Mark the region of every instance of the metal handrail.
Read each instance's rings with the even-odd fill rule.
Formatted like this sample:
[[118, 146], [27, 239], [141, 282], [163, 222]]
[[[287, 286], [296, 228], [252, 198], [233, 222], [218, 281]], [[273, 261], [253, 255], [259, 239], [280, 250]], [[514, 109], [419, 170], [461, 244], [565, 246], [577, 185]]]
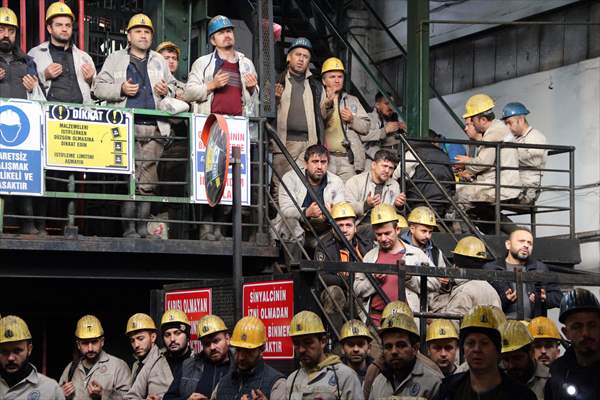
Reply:
[[[401, 44], [392, 33], [374, 9], [367, 0], [361, 0], [361, 1], [365, 7], [379, 24], [383, 29], [395, 45], [405, 57], [409, 55], [406, 50]], [[454, 111], [445, 100], [437, 90], [431, 81], [429, 81], [429, 86], [431, 90], [434, 94], [437, 100], [441, 103], [443, 107], [457, 124], [462, 131], [465, 126], [462, 120]], [[406, 83], [406, 75], [403, 78]]]

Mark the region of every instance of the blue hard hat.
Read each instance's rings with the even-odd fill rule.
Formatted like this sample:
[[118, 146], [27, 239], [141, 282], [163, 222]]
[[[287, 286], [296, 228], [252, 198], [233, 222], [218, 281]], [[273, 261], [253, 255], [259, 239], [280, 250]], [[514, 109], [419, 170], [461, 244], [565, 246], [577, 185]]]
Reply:
[[506, 104], [503, 110], [501, 119], [503, 120], [513, 116], [526, 115], [530, 113], [530, 112], [522, 103], [516, 102], [512, 102], [507, 104]]
[[207, 32], [209, 38], [218, 31], [229, 28], [234, 28], [234, 27], [230, 19], [222, 15], [218, 15], [209, 20]]
[[309, 39], [308, 39], [304, 37], [299, 37], [294, 40], [289, 48], [288, 53], [294, 49], [299, 47], [304, 48], [312, 52], [312, 45]]

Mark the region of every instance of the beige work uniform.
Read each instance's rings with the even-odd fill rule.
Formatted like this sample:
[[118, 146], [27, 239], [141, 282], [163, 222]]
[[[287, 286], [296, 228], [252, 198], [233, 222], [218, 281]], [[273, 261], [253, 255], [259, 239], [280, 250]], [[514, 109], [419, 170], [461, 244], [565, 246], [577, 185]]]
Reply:
[[168, 389], [173, 380], [173, 376], [169, 365], [166, 359], [157, 346], [153, 345], [150, 351], [142, 361], [136, 360], [132, 369], [131, 387], [128, 393], [126, 394], [125, 399], [130, 400], [144, 400], [150, 395], [155, 395], [162, 396]]
[[[494, 146], [479, 146], [477, 150], [477, 155], [465, 163], [465, 169], [475, 176], [475, 182], [479, 184], [489, 184], [494, 185], [496, 182], [496, 150]], [[493, 203], [495, 200], [495, 186], [466, 185], [457, 185], [456, 191], [457, 201], [468, 210], [471, 201]], [[519, 156], [516, 148], [505, 148], [501, 150], [500, 160], [501, 164], [500, 185], [521, 186], [518, 168], [519, 166]], [[494, 120], [484, 134], [482, 142], [494, 142], [513, 141], [513, 136], [505, 125], [500, 120]], [[501, 200], [513, 199], [518, 197], [522, 189], [503, 187], [500, 190]], [[513, 169], [502, 169], [505, 167], [515, 168]]]
[[381, 372], [375, 379], [369, 396], [369, 400], [390, 400], [413, 399], [433, 399], [437, 394], [439, 390], [443, 376], [440, 371], [429, 367], [417, 358], [414, 367], [407, 377], [394, 388], [392, 382]]
[[363, 400], [363, 393], [360, 381], [355, 371], [341, 362], [340, 357], [333, 355], [328, 355], [328, 357], [315, 368], [309, 371], [305, 368], [301, 368], [291, 373], [286, 382], [286, 399], [295, 400]]
[[[538, 196], [543, 174], [539, 169], [545, 168], [547, 157], [547, 150], [542, 149], [522, 148], [518, 148], [519, 168], [519, 174], [521, 183], [524, 187], [524, 197], [521, 202], [530, 203], [536, 200]], [[515, 138], [516, 143], [529, 144], [537, 144], [542, 145], [546, 144], [546, 137], [538, 130], [530, 127], [523, 135]], [[534, 168], [538, 170], [531, 170], [530, 168]]]
[[536, 362], [536, 367], [533, 376], [529, 379], [527, 383], [527, 387], [535, 394], [538, 400], [544, 400], [544, 390], [546, 383], [551, 377], [550, 373], [549, 368], [540, 362]]
[[62, 390], [56, 381], [42, 374], [37, 372], [36, 368], [32, 365], [33, 369], [27, 377], [15, 385], [11, 387], [0, 377], [0, 399], [5, 400], [65, 400]]
[[[502, 305], [499, 297], [496, 291], [487, 281], [475, 280], [456, 280], [456, 286], [453, 286], [446, 307], [439, 312], [463, 315], [467, 315], [477, 305], [493, 305], [501, 309]], [[454, 324], [458, 326], [457, 322], [453, 321]]]
[[[126, 395], [130, 388], [130, 381], [131, 373], [126, 363], [122, 360], [103, 351], [99, 355], [98, 360], [92, 367], [88, 373], [86, 373], [81, 362], [79, 362], [71, 380], [74, 383], [75, 391], [74, 397], [70, 400], [93, 400], [88, 394], [87, 387], [90, 382], [95, 381], [103, 387], [102, 400], [110, 400], [121, 399]], [[59, 381], [60, 386], [67, 382], [70, 366], [70, 362], [65, 369]]]
[[[369, 194], [373, 196], [375, 195], [376, 183], [372, 180], [371, 171], [367, 171], [354, 176], [345, 182], [345, 192], [346, 200], [350, 202], [354, 210], [358, 217], [362, 216], [369, 210], [365, 210], [364, 206]], [[401, 192], [398, 182], [390, 178], [383, 184], [383, 188], [381, 194], [381, 203], [393, 205], [396, 198]]]

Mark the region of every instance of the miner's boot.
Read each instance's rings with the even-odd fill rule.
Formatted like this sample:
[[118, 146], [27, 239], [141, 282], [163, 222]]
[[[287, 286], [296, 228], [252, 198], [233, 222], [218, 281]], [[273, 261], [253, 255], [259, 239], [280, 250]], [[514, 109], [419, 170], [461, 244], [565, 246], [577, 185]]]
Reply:
[[143, 238], [155, 238], [155, 236], [150, 234], [148, 230], [148, 223], [147, 219], [149, 218], [151, 209], [151, 202], [142, 202], [137, 205], [137, 219], [142, 219], [145, 221], [138, 221], [136, 225], [137, 225], [137, 233]]
[[[27, 219], [22, 219], [20, 233], [25, 234], [32, 235], [36, 235], [40, 233], [35, 226], [34, 220], [30, 218], [25, 218]], [[33, 199], [30, 197], [24, 197], [20, 202], [20, 206], [23, 216], [33, 216]]]

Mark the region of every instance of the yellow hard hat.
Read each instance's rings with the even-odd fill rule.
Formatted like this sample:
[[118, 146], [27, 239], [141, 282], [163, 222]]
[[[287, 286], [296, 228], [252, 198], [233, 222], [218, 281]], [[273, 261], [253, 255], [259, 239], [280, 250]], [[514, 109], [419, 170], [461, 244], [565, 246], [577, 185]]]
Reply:
[[149, 28], [153, 33], [154, 31], [153, 25], [151, 20], [147, 15], [140, 13], [131, 17], [128, 24], [127, 28], [127, 32], [133, 28], [136, 27], [140, 27], [138, 26]]
[[104, 335], [104, 332], [101, 324], [98, 318], [92, 315], [85, 315], [79, 319], [76, 326], [75, 335], [78, 339], [93, 339], [98, 338]]
[[408, 227], [408, 223], [405, 217], [400, 214], [397, 214], [397, 221], [398, 227], [402, 228], [406, 228]]
[[365, 324], [361, 320], [352, 319], [345, 322], [341, 329], [340, 334], [339, 340], [342, 341], [349, 338], [358, 337], [362, 337], [366, 338], [370, 342], [372, 339], [369, 330]]
[[497, 322], [498, 326], [500, 326], [506, 322], [507, 320], [506, 316], [502, 309], [500, 307], [493, 305], [489, 305], [486, 307], [489, 307], [493, 314]]
[[352, 218], [356, 218], [356, 214], [352, 206], [349, 202], [344, 201], [334, 204], [331, 209], [331, 214], [333, 219]]
[[414, 314], [409, 305], [405, 302], [398, 300], [387, 303], [381, 315], [382, 320], [387, 318], [392, 315], [399, 314], [404, 314], [408, 315], [412, 318], [414, 318]]
[[371, 225], [375, 225], [390, 222], [398, 222], [398, 216], [395, 209], [392, 205], [384, 203], [376, 206], [371, 210]]
[[189, 328], [191, 325], [187, 316], [186, 313], [181, 310], [177, 309], [170, 309], [166, 310], [161, 319], [161, 329], [164, 325], [171, 324], [176, 324], [178, 323], [186, 325]]
[[486, 250], [485, 245], [481, 240], [474, 236], [466, 236], [458, 241], [452, 253], [464, 256], [483, 259], [487, 259], [487, 254]]
[[552, 339], [561, 340], [561, 336], [559, 331], [555, 323], [547, 317], [540, 316], [531, 320], [529, 324], [528, 329], [534, 340], [539, 339]]
[[340, 71], [344, 72], [345, 71], [344, 66], [342, 62], [339, 58], [333, 57], [332, 57], [325, 60], [322, 66], [321, 74], [323, 74], [330, 71]]
[[309, 311], [302, 311], [294, 315], [290, 323], [290, 337], [312, 334], [322, 334], [326, 332], [323, 324], [321, 319], [318, 315], [313, 312]]
[[461, 324], [460, 329], [473, 328], [493, 329], [494, 330], [499, 331], [498, 326], [499, 325], [493, 311], [490, 306], [481, 305], [477, 305], [466, 315], [464, 317]]
[[514, 351], [528, 345], [534, 341], [526, 326], [521, 323], [521, 321], [511, 320], [507, 320], [500, 328], [502, 340], [502, 353], [506, 353]]
[[444, 319], [434, 319], [427, 328], [427, 332], [426, 339], [427, 342], [434, 340], [443, 339], [459, 339], [458, 333], [454, 325], [450, 320]]
[[18, 20], [16, 15], [12, 10], [7, 7], [0, 7], [0, 25], [7, 25], [12, 26], [16, 28], [18, 28]]
[[477, 94], [470, 97], [467, 101], [465, 105], [465, 113], [462, 118], [467, 118], [475, 116], [491, 110], [495, 107], [494, 100], [489, 96], [485, 94]]
[[168, 41], [164, 41], [157, 46], [156, 51], [160, 53], [163, 50], [172, 50], [176, 52], [179, 59], [180, 55], [180, 49], [174, 42]]
[[129, 335], [131, 333], [142, 330], [156, 330], [156, 325], [152, 318], [148, 315], [144, 313], [136, 313], [130, 317], [127, 323], [126, 328], [126, 335]]
[[411, 223], [419, 224], [433, 227], [437, 226], [434, 212], [428, 207], [421, 206], [413, 209], [410, 213], [408, 217], [408, 222]]
[[261, 320], [252, 316], [248, 316], [239, 320], [235, 326], [230, 341], [230, 345], [234, 347], [249, 349], [255, 349], [265, 344], [267, 340], [265, 326]]
[[200, 338], [216, 333], [221, 332], [227, 331], [227, 327], [222, 319], [218, 316], [209, 314], [201, 318], [197, 324], [197, 333]]
[[17, 342], [24, 340], [31, 340], [32, 338], [31, 334], [27, 325], [24, 320], [16, 316], [8, 315], [0, 319], [0, 344], [5, 343]]
[[58, 16], [67, 16], [74, 20], [75, 16], [69, 6], [65, 3], [57, 1], [51, 4], [48, 8], [46, 12], [46, 18], [45, 20], [47, 24], [51, 18]]
[[389, 317], [382, 320], [379, 331], [380, 336], [384, 333], [391, 330], [402, 330], [419, 337], [418, 329], [413, 317], [406, 314], [399, 313], [388, 316]]

